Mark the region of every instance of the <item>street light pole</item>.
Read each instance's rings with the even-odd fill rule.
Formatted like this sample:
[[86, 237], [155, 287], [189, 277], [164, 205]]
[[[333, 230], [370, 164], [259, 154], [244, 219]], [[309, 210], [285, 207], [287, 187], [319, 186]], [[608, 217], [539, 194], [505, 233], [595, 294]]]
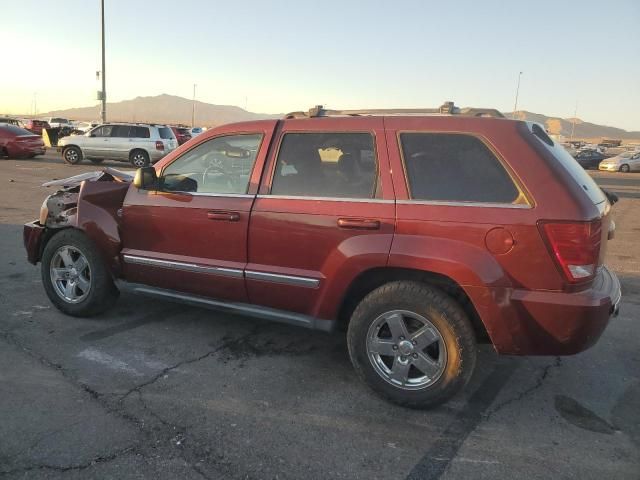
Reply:
[[518, 76], [516, 93], [515, 97], [515, 101], [514, 108], [512, 115], [512, 119], [515, 118], [516, 113], [517, 109], [518, 99], [519, 91], [521, 76], [523, 72], [521, 71], [520, 71]]
[[101, 117], [102, 123], [106, 123], [106, 81], [105, 58], [105, 31], [104, 8], [104, 0], [101, 0], [101, 38], [102, 60], [102, 69], [101, 73], [102, 87], [101, 95], [102, 105]]
[[193, 129], [195, 126], [195, 108], [196, 88], [197, 84], [193, 84], [193, 93], [192, 112], [192, 118], [191, 125]]

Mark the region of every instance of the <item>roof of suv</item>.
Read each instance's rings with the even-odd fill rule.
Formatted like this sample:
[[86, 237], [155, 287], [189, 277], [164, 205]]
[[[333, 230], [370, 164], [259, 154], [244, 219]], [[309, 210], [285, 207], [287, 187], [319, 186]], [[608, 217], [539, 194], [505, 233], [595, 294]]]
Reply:
[[306, 112], [299, 111], [286, 114], [284, 119], [345, 116], [412, 115], [448, 115], [478, 117], [505, 118], [503, 114], [496, 109], [490, 108], [484, 108], [468, 107], [462, 109], [458, 107], [451, 101], [446, 101], [440, 107], [434, 108], [389, 109], [371, 109], [349, 110], [337, 110], [325, 109], [321, 104], [311, 108]]

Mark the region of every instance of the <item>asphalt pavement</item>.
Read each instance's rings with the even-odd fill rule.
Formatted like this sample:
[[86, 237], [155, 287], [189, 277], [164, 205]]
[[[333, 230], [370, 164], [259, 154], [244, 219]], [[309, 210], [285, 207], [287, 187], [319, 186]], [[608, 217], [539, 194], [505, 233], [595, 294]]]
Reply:
[[[35, 218], [48, 189], [39, 186], [42, 182], [97, 169], [95, 165], [68, 166], [53, 152], [41, 159], [0, 161], [0, 477], [10, 479], [34, 478], [61, 479], [188, 479], [468, 479], [640, 479], [640, 338], [638, 318], [640, 311], [640, 174], [592, 173], [598, 182], [621, 197], [613, 209], [618, 233], [608, 246], [608, 263], [621, 279], [623, 295], [620, 317], [613, 319], [596, 347], [572, 357], [499, 357], [489, 345], [481, 347], [475, 375], [465, 392], [443, 406], [429, 411], [406, 410], [381, 400], [357, 379], [349, 361], [344, 336], [310, 331], [251, 318], [188, 307], [123, 293], [112, 311], [92, 319], [68, 318], [51, 306], [42, 288], [39, 268], [26, 263], [21, 224]], [[128, 168], [127, 163], [105, 162], [105, 166]]]

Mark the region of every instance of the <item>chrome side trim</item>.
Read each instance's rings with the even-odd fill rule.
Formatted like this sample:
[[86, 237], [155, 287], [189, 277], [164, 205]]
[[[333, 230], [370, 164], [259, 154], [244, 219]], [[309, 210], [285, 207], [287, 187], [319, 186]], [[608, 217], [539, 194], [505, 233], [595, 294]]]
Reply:
[[136, 284], [126, 284], [125, 286], [131, 287], [137, 293], [157, 298], [163, 298], [169, 300], [196, 306], [237, 313], [242, 313], [274, 321], [322, 331], [330, 332], [335, 328], [336, 320], [326, 320], [301, 314], [279, 310], [267, 307], [252, 305], [236, 302], [225, 302], [195, 295]]
[[408, 205], [423, 205], [446, 206], [457, 206], [472, 207], [493, 208], [520, 209], [531, 209], [532, 207], [527, 204], [515, 204], [472, 202], [440, 201], [413, 200], [397, 200], [397, 204]]
[[219, 197], [242, 198], [252, 198], [256, 195], [248, 194], [221, 193], [190, 192], [182, 191], [164, 191], [160, 190], [156, 193], [161, 194], [176, 194], [192, 196], [213, 197]]
[[395, 200], [389, 199], [374, 199], [370, 198], [366, 199], [360, 198], [334, 197], [308, 196], [298, 196], [280, 195], [260, 194], [255, 197], [262, 199], [267, 199], [292, 200], [301, 200], [320, 201], [343, 202], [373, 203], [387, 203], [391, 204], [395, 203]]
[[218, 275], [239, 278], [243, 278], [243, 271], [239, 269], [206, 266], [190, 263], [165, 260], [126, 254], [122, 256], [126, 263], [133, 264], [152, 266], [177, 270]]
[[245, 277], [248, 279], [264, 281], [311, 288], [318, 288], [321, 280], [312, 278], [280, 274], [269, 273], [250, 270], [245, 270]]

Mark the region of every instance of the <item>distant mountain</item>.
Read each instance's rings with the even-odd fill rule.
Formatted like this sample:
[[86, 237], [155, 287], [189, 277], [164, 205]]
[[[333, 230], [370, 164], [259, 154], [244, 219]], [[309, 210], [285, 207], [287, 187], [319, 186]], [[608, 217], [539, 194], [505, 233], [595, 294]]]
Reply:
[[[192, 100], [177, 96], [163, 94], [158, 96], [138, 97], [131, 100], [107, 104], [108, 120], [113, 121], [142, 122], [150, 122], [191, 125]], [[196, 101], [196, 125], [210, 127], [234, 122], [273, 118], [282, 118], [282, 114], [267, 114], [250, 112], [236, 106], [212, 104]], [[580, 139], [590, 139], [613, 138], [627, 140], [640, 140], [640, 131], [630, 132], [617, 128], [590, 123], [576, 119], [573, 137]], [[515, 118], [538, 122], [545, 125], [549, 133], [571, 137], [572, 119], [565, 119], [524, 111], [516, 111]], [[99, 119], [99, 106], [52, 111], [41, 116], [56, 116], [78, 120], [93, 121]], [[510, 119], [513, 113], [505, 113]]]
[[[603, 138], [630, 140], [640, 140], [640, 131], [627, 131], [622, 129], [585, 122], [576, 117], [573, 137], [577, 139], [586, 139], [599, 140]], [[574, 119], [570, 118], [564, 119], [555, 117], [551, 117], [526, 111], [517, 111], [514, 118], [522, 120], [532, 121], [540, 123], [546, 126], [547, 131], [551, 134], [560, 135], [569, 138], [572, 133]], [[512, 118], [513, 112], [503, 114], [508, 118]]]
[[[115, 121], [181, 124], [191, 125], [193, 101], [188, 99], [177, 96], [163, 94], [158, 96], [144, 97], [137, 97], [133, 99], [114, 103], [107, 103], [107, 114], [109, 121]], [[195, 118], [197, 125], [209, 127], [236, 122], [272, 118], [279, 118], [283, 115], [264, 114], [249, 112], [239, 107], [227, 105], [217, 105], [196, 101]], [[86, 107], [52, 111], [41, 115], [42, 117], [57, 116], [76, 120], [93, 121], [99, 119], [101, 109], [97, 106]]]

